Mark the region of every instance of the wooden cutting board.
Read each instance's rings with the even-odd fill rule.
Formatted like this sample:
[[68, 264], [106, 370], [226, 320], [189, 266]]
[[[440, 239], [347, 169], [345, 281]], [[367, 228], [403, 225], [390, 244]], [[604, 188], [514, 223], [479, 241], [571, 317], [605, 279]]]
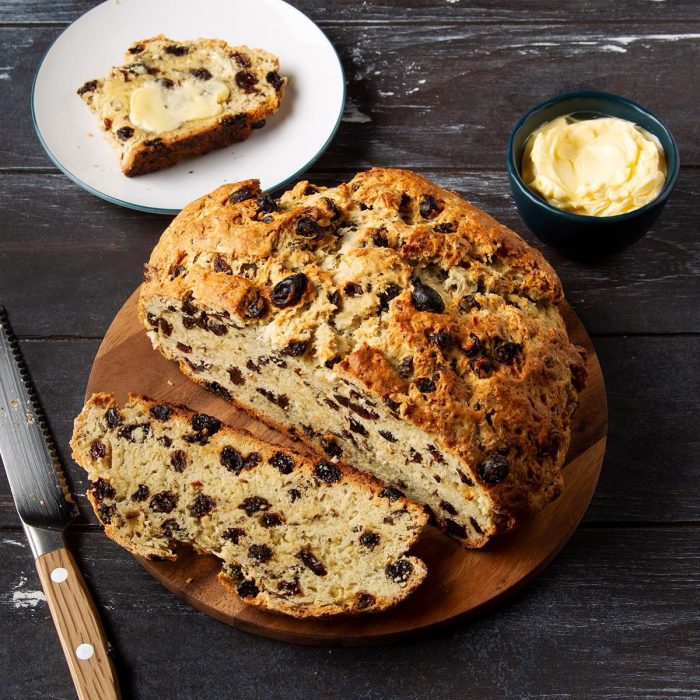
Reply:
[[[467, 550], [429, 526], [413, 550], [426, 562], [429, 574], [416, 593], [393, 609], [377, 614], [326, 620], [298, 620], [248, 606], [224, 590], [216, 579], [221, 563], [213, 556], [198, 556], [189, 548], [180, 548], [178, 561], [150, 561], [137, 557], [142, 565], [171, 591], [210, 616], [244, 630], [267, 637], [304, 644], [329, 645], [369, 645], [404, 639], [486, 611], [532, 579], [552, 560], [570, 538], [583, 517], [595, 489], [603, 459], [607, 433], [607, 405], [602, 372], [589, 336], [573, 310], [566, 304], [564, 313], [570, 337], [588, 350], [588, 384], [582, 392], [564, 472], [565, 485], [561, 497], [513, 533], [498, 537], [483, 550]], [[119, 311], [98, 350], [88, 382], [86, 397], [95, 392], [113, 392], [122, 403], [129, 392], [141, 393], [155, 399], [184, 404], [197, 411], [214, 414], [228, 424], [245, 429], [264, 440], [299, 450], [298, 444], [192, 383], [181, 374], [175, 362], [169, 362], [153, 349], [136, 315], [137, 290]]]

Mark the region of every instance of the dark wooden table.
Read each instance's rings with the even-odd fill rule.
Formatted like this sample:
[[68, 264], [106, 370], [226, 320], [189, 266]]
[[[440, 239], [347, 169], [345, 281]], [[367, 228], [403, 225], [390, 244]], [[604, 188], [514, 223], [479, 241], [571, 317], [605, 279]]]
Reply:
[[[129, 555], [103, 536], [85, 499], [86, 482], [69, 457], [68, 441], [73, 417], [79, 411], [92, 358], [113, 315], [141, 279], [142, 266], [169, 219], [119, 208], [86, 194], [53, 167], [34, 136], [29, 107], [30, 82], [44, 52], [63, 28], [94, 4], [88, 1], [5, 0], [0, 6], [2, 138], [0, 145], [0, 303], [7, 305], [59, 445], [82, 514], [69, 536], [108, 629], [125, 698], [272, 698], [687, 697], [700, 694], [700, 566], [700, 259], [699, 204], [700, 3], [695, 0], [612, 2], [413, 0], [407, 3], [307, 0], [295, 3], [317, 21], [337, 47], [348, 77], [348, 105], [335, 141], [307, 175], [316, 182], [335, 183], [372, 164], [409, 167], [460, 193], [533, 241], [515, 212], [504, 173], [504, 149], [511, 126], [526, 109], [551, 95], [574, 89], [601, 89], [623, 94], [649, 107], [668, 123], [677, 138], [683, 163], [677, 187], [660, 221], [642, 241], [615, 257], [584, 266], [543, 250], [561, 275], [569, 299], [593, 337], [606, 376], [610, 416], [609, 444], [600, 484], [584, 523], [565, 550], [541, 577], [490, 615], [418, 641], [381, 648], [351, 649], [303, 648], [253, 637], [208, 618], [167, 593]], [[74, 698], [74, 692], [4, 476], [0, 469], [0, 698]]]

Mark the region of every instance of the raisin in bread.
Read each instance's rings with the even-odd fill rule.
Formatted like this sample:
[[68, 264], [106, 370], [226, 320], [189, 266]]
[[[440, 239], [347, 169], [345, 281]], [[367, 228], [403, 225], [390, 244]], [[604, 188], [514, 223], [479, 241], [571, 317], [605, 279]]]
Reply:
[[200, 552], [213, 554], [224, 560], [220, 580], [246, 602], [297, 617], [319, 616], [382, 610], [402, 600], [420, 584], [426, 574], [423, 562], [405, 554], [418, 536], [427, 518], [423, 509], [372, 478], [326, 460], [314, 461], [264, 443], [247, 433], [223, 426], [216, 418], [132, 395], [122, 409], [111, 394], [94, 394], [77, 418], [71, 444], [75, 460], [88, 471], [92, 484], [87, 494], [108, 535], [128, 550], [146, 557], [176, 558], [174, 546], [178, 541], [191, 544]]
[[493, 534], [510, 529], [522, 514], [536, 512], [561, 492], [561, 468], [570, 440], [571, 418], [586, 374], [582, 351], [570, 342], [559, 308], [564, 299], [558, 278], [542, 256], [511, 231], [459, 197], [408, 171], [374, 168], [337, 187], [325, 189], [302, 182], [276, 200], [261, 192], [255, 180], [223, 186], [185, 208], [167, 229], [152, 254], [139, 300], [140, 316], [156, 349], [179, 363], [183, 372], [201, 385], [325, 451], [329, 459], [341, 459], [381, 479], [428, 506], [439, 525], [468, 546], [481, 547]]
[[170, 167], [186, 156], [200, 155], [248, 138], [252, 130], [264, 126], [266, 118], [278, 110], [287, 79], [279, 75], [279, 59], [266, 51], [242, 46], [232, 47], [218, 39], [200, 39], [192, 41], [174, 41], [162, 35], [134, 43], [126, 52], [124, 65], [113, 67], [106, 78], [87, 81], [77, 92], [95, 115], [119, 154], [121, 170], [128, 176], [136, 176]]

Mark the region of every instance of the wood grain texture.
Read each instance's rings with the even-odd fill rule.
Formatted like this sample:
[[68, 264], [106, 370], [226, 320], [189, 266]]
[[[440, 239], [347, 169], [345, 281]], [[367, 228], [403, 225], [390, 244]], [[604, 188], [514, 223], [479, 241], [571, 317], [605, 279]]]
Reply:
[[[347, 72], [350, 102], [335, 143], [308, 176], [333, 185], [372, 160], [387, 166], [410, 166], [456, 189], [522, 233], [504, 179], [502, 135], [521, 109], [565, 88], [592, 86], [634, 96], [665, 118], [681, 141], [682, 170], [676, 191], [651, 234], [624, 253], [591, 266], [570, 263], [545, 249], [564, 281], [569, 298], [594, 338], [608, 388], [610, 433], [603, 474], [584, 522], [560, 556], [526, 589], [490, 615], [421, 641], [369, 649], [319, 649], [286, 645], [248, 635], [214, 621], [168, 593], [126, 553], [95, 530], [79, 468], [66, 462], [83, 514], [71, 540], [113, 642], [124, 696], [135, 699], [236, 697], [266, 700], [306, 698], [455, 698], [688, 698], [697, 696], [700, 532], [700, 367], [697, 218], [699, 131], [696, 115], [698, 40], [673, 37], [700, 33], [700, 4], [695, 0], [583, 1], [443, 0], [293, 0], [317, 20], [336, 44]], [[58, 335], [99, 337], [140, 278], [141, 266], [168, 220], [126, 211], [91, 198], [57, 173], [34, 137], [27, 100], [32, 76], [52, 38], [95, 2], [88, 0], [6, 0], [0, 4], [2, 31], [0, 177], [0, 299], [10, 299], [23, 335], [34, 338], [22, 345], [65, 460], [72, 419], [82, 404], [82, 391], [98, 341], [52, 337]], [[74, 699], [73, 687], [9, 496], [4, 471], [0, 468], [0, 629], [12, 631], [0, 648], [0, 697]], [[566, 36], [593, 43], [567, 45]], [[630, 45], [609, 39], [632, 37]]]
[[[170, 218], [143, 214], [115, 206], [91, 196], [59, 174], [0, 174], [0, 205], [6, 226], [0, 240], [0, 277], [4, 302], [19, 336], [45, 336], [66, 335], [102, 337], [108, 324], [132, 289], [141, 282], [143, 266]], [[514, 209], [505, 173], [483, 173], [472, 171], [422, 170], [421, 174], [460, 194], [510, 227], [541, 249], [560, 275], [568, 298], [591, 334], [700, 332], [700, 238], [697, 234], [697, 209], [694, 204], [700, 192], [700, 170], [684, 170], [660, 220], [640, 242], [616, 255], [588, 264], [568, 260], [539, 242], [529, 233]], [[307, 176], [314, 182], [334, 186], [354, 173], [318, 170]]]
[[[700, 336], [594, 337], [594, 344], [605, 377], [609, 414], [609, 435], [604, 467], [593, 499], [583, 522], [592, 526], [604, 523], [671, 523], [700, 521], [700, 431], [697, 426], [700, 413]], [[84, 471], [72, 462], [69, 445], [73, 419], [80, 411], [90, 369], [99, 346], [100, 340], [22, 340], [22, 351], [49, 419], [71, 488], [81, 510], [80, 525], [98, 525], [85, 496], [88, 485]], [[19, 523], [5, 478], [4, 471], [0, 469], [0, 528], [18, 527]]]
[[[419, 170], [440, 167], [502, 170], [506, 143], [511, 129], [525, 111], [553, 95], [579, 89], [599, 89], [623, 95], [643, 104], [668, 124], [678, 143], [684, 166], [700, 165], [698, 125], [685, 93], [678, 86], [692, 87], [700, 54], [700, 25], [689, 26], [686, 22], [655, 24], [629, 22], [622, 25], [561, 24], [516, 24], [505, 27], [498, 24], [397, 22], [346, 23], [325, 20], [320, 25], [338, 49], [348, 82], [348, 102], [343, 120], [348, 127], [337, 134], [322, 163], [351, 164], [354, 169], [374, 165], [399, 165]], [[27, 61], [27, 51], [39, 57], [47, 50], [61, 28], [0, 27], [0, 44], [9, 47], [4, 56], [6, 80], [0, 80], [0, 100], [5, 104], [25, 104], [37, 65]], [[0, 151], [0, 168], [53, 167], [34, 134], [32, 121], [25, 113], [15, 109], [6, 116]], [[630, 72], [653, 75], [655, 80], [630, 80]], [[546, 63], [546, 81], [520, 77], [540, 75]]]
[[[233, 697], [248, 700], [277, 700], [296, 698], [423, 700], [506, 699], [523, 699], [690, 700], [700, 686], [697, 650], [700, 601], [700, 539], [695, 528], [579, 529], [555, 561], [536, 579], [497, 610], [423, 639], [376, 648], [325, 648], [301, 647], [256, 637], [214, 621], [170, 594], [126, 552], [96, 531], [75, 533], [70, 544], [98, 602], [115, 655], [124, 697], [133, 700], [186, 700]], [[2, 538], [17, 543], [4, 546], [4, 565], [0, 570], [0, 622], [15, 629], [11, 644], [0, 644], [0, 662], [5, 671], [0, 684], [12, 700], [41, 699], [74, 700], [71, 682], [44, 602], [17, 608], [11, 591], [29, 594], [39, 586], [28, 549], [19, 531], [2, 532]]]
[[[355, 22], [363, 25], [379, 21], [428, 23], [432, 21], [447, 22], [526, 23], [589, 21], [591, 17], [602, 16], [608, 21], [644, 21], [656, 24], [668, 21], [700, 21], [700, 9], [694, 0], [667, 0], [653, 4], [634, 2], [611, 3], [606, 0], [587, 0], [567, 5], [546, 0], [530, 0], [526, 3], [505, 3], [494, 0], [480, 0], [467, 2], [438, 0], [402, 0], [400, 5], [390, 2], [358, 2], [354, 0], [334, 0], [333, 4], [325, 0], [304, 0], [291, 3], [319, 23], [329, 17], [335, 22]], [[97, 4], [94, 0], [57, 0], [48, 5], [42, 0], [4, 0], [0, 7], [0, 24], [40, 24], [44, 23], [66, 24], [73, 21]]]
[[[603, 460], [607, 431], [607, 406], [601, 370], [590, 338], [569, 306], [564, 307], [570, 338], [588, 349], [588, 385], [581, 395], [564, 472], [565, 488], [556, 501], [513, 533], [498, 538], [482, 551], [467, 550], [429, 527], [415, 546], [415, 553], [427, 563], [428, 575], [421, 587], [408, 599], [386, 613], [329, 620], [299, 620], [269, 613], [247, 605], [227, 592], [216, 580], [221, 564], [215, 557], [201, 557], [183, 547], [176, 562], [140, 560], [143, 566], [175, 594], [215, 618], [255, 634], [303, 644], [358, 645], [384, 643], [426, 632], [492, 607], [540, 572], [568, 541], [584, 515], [593, 494]], [[137, 316], [138, 289], [117, 314], [99, 349], [88, 382], [86, 398], [97, 392], [113, 392], [121, 404], [132, 391], [155, 399], [186, 405], [194, 410], [215, 415], [229, 425], [245, 429], [259, 438], [282, 446], [295, 447], [288, 438], [193, 384], [180, 372], [175, 362], [169, 362], [153, 349]]]
[[119, 700], [120, 696], [117, 678], [107, 648], [107, 642], [96, 607], [73, 557], [65, 547], [41, 556], [36, 560], [37, 570], [73, 681], [79, 700]]

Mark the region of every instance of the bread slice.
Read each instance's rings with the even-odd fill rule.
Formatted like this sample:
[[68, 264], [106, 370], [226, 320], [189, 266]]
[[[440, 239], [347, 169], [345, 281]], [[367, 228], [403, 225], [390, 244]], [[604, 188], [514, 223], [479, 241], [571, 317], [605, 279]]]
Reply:
[[95, 115], [119, 155], [121, 169], [126, 176], [136, 176], [170, 167], [185, 157], [200, 155], [248, 138], [252, 130], [264, 127], [266, 118], [278, 110], [287, 80], [279, 74], [279, 60], [267, 51], [241, 46], [232, 47], [219, 39], [199, 39], [192, 41], [176, 41], [160, 35], [133, 43], [127, 51], [124, 65], [113, 67], [107, 77], [88, 81], [76, 91]]
[[155, 349], [179, 363], [183, 372], [204, 387], [324, 450], [330, 460], [341, 459], [372, 474], [428, 506], [445, 531], [471, 548], [484, 545], [491, 535], [511, 529], [520, 517], [536, 512], [560, 493], [561, 468], [569, 445], [572, 415], [586, 374], [582, 350], [571, 343], [559, 308], [564, 301], [558, 278], [542, 256], [512, 232], [458, 196], [408, 171], [376, 168], [330, 190], [302, 182], [276, 200], [262, 193], [254, 180], [224, 186], [186, 207], [173, 221], [152, 253], [139, 301], [140, 315]]
[[71, 443], [75, 460], [87, 470], [92, 483], [87, 495], [108, 535], [130, 552], [147, 557], [175, 559], [177, 542], [192, 544], [198, 552], [214, 554], [225, 562], [219, 580], [247, 603], [297, 617], [313, 617], [384, 610], [402, 600], [420, 584], [427, 572], [421, 559], [405, 555], [418, 536], [427, 518], [422, 508], [372, 478], [326, 460], [312, 460], [259, 441], [247, 433], [224, 426], [214, 417], [133, 395], [122, 409], [109, 394], [94, 394], [77, 418]]

